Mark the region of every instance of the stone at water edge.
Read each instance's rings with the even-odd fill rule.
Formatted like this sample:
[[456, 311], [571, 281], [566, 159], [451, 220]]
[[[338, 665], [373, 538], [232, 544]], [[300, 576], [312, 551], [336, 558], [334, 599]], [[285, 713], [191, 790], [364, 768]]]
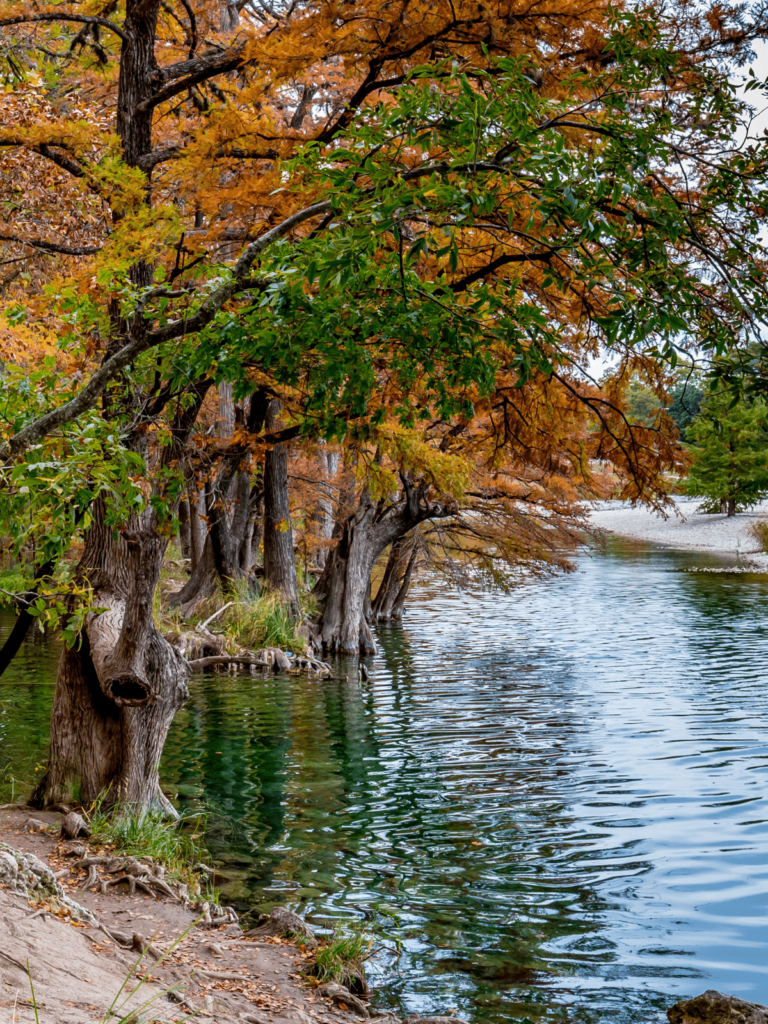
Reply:
[[263, 915], [259, 918], [260, 924], [255, 928], [245, 933], [247, 937], [260, 937], [264, 936], [279, 937], [289, 937], [296, 936], [304, 939], [304, 943], [309, 950], [317, 947], [317, 941], [310, 927], [299, 916], [283, 907], [276, 907], [267, 915]]
[[746, 1001], [734, 996], [726, 995], [714, 990], [710, 990], [692, 999], [679, 1002], [666, 1011], [670, 1024], [768, 1024], [768, 1007]]

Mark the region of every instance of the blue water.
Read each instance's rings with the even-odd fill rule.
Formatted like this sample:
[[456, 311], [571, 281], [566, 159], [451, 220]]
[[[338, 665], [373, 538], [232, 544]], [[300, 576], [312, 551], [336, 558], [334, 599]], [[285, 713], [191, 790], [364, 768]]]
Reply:
[[[768, 1004], [768, 714], [768, 576], [687, 570], [724, 565], [705, 557], [616, 541], [581, 560], [574, 574], [524, 585], [510, 594], [462, 594], [434, 579], [418, 587], [402, 629], [383, 629], [370, 683], [360, 683], [354, 665], [341, 667], [350, 680], [319, 682], [212, 675], [193, 682], [191, 700], [173, 724], [162, 766], [163, 783], [183, 807], [208, 808], [211, 844], [225, 878], [224, 893], [245, 912], [285, 903], [323, 926], [336, 919], [358, 920], [374, 937], [371, 972], [382, 1008], [457, 1012], [471, 1021], [553, 1020], [659, 1022], [672, 1001], [713, 987]], [[52, 676], [52, 657], [40, 646], [0, 681], [0, 768], [26, 779], [43, 756]]]

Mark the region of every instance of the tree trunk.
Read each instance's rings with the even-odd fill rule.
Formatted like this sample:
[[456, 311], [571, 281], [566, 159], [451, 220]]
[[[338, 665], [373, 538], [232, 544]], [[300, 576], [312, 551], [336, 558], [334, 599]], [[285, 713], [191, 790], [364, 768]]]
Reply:
[[159, 788], [158, 767], [167, 732], [175, 713], [187, 701], [187, 665], [179, 653], [160, 635], [152, 619], [153, 598], [167, 542], [152, 524], [132, 520], [128, 529], [115, 539], [112, 527], [105, 522], [105, 505], [96, 501], [78, 574], [94, 586], [94, 605], [106, 610], [86, 615], [80, 646], [65, 650], [60, 661], [52, 713], [50, 763], [31, 800], [36, 807], [59, 802], [91, 803], [99, 798], [141, 812], [150, 809], [176, 813]]
[[259, 553], [262, 549], [264, 525], [264, 501], [263, 486], [255, 505], [253, 528], [250, 544], [251, 544], [251, 567], [256, 565], [259, 557]]
[[337, 473], [340, 457], [337, 452], [328, 452], [321, 450], [319, 457], [322, 479], [319, 486], [320, 494], [318, 501], [318, 539], [320, 543], [315, 554], [315, 561], [318, 567], [322, 569], [326, 564], [335, 523], [331, 484]]
[[[210, 525], [210, 535], [215, 567], [225, 592], [234, 592], [238, 581], [245, 577], [240, 562], [240, 552], [248, 524], [250, 497], [250, 473], [241, 470], [233, 480], [224, 477], [219, 493], [215, 496], [209, 513]], [[225, 493], [230, 490], [230, 484], [234, 490], [232, 514], [228, 514]]]
[[191, 560], [191, 535], [190, 514], [188, 501], [182, 497], [179, 507], [179, 541], [182, 559]]
[[735, 516], [736, 512], [736, 500], [733, 498], [729, 498], [727, 501], [727, 517]]
[[195, 610], [200, 602], [211, 596], [216, 590], [216, 574], [212, 543], [210, 535], [206, 540], [201, 557], [187, 582], [182, 589], [169, 597], [167, 603], [169, 607], [179, 606], [183, 617], [188, 618]]
[[404, 607], [411, 583], [413, 571], [415, 566], [418, 555], [418, 548], [414, 545], [411, 552], [405, 574], [390, 614], [390, 621], [397, 622], [401, 622], [403, 617]]
[[196, 477], [192, 477], [189, 482], [188, 488], [190, 515], [191, 554], [191, 571], [194, 572], [201, 560], [206, 542], [208, 530], [205, 517], [204, 496], [202, 490], [198, 489]]
[[[337, 543], [331, 551], [325, 568], [314, 590], [324, 603], [318, 626], [319, 638], [324, 650], [334, 653], [369, 655], [376, 653], [373, 635], [365, 613], [369, 610], [371, 572], [377, 560], [390, 544], [394, 545], [421, 522], [451, 515], [452, 510], [440, 503], [431, 504], [428, 500], [428, 485], [426, 480], [414, 485], [404, 473], [404, 490], [400, 499], [391, 504], [381, 501], [375, 507], [365, 491], [356, 511], [337, 523], [334, 532]], [[393, 605], [402, 609], [413, 569], [411, 565], [407, 568]]]
[[398, 621], [402, 619], [403, 610], [418, 551], [414, 538], [403, 537], [392, 545], [383, 577], [372, 606], [372, 615], [379, 621]]
[[[264, 581], [267, 588], [282, 595], [282, 599], [290, 606], [294, 615], [299, 613], [298, 584], [290, 519], [287, 466], [288, 460], [286, 444], [278, 444], [266, 453], [264, 469]], [[268, 430], [276, 430], [281, 404], [278, 400], [273, 400], [268, 407], [266, 425]]]

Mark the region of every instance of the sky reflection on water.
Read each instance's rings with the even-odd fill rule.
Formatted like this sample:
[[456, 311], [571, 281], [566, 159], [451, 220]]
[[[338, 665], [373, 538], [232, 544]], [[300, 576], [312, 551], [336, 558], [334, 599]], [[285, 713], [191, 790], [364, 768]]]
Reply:
[[[373, 966], [382, 987], [378, 1005], [436, 1011], [454, 1008], [473, 1022], [558, 1018], [565, 1006], [578, 1021], [654, 1021], [673, 1000], [713, 987], [768, 1004], [768, 852], [766, 695], [767, 577], [684, 571], [708, 563], [707, 557], [615, 541], [601, 553], [583, 557], [576, 574], [522, 587], [511, 595], [464, 596], [436, 583], [421, 586], [402, 630], [384, 630], [370, 685], [360, 686], [352, 666], [348, 683], [209, 676], [194, 683], [191, 701], [174, 723], [162, 766], [164, 781], [186, 807], [208, 806], [213, 844], [229, 877], [225, 891], [243, 907], [288, 903], [320, 922], [336, 917], [362, 919], [399, 958], [383, 949]], [[0, 751], [19, 776], [31, 772], [47, 722], [52, 664], [27, 661], [0, 681]]]

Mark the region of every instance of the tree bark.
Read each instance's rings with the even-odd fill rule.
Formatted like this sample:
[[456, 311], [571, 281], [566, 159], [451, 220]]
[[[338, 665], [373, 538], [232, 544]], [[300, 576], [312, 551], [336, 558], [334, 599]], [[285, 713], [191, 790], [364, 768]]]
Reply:
[[159, 634], [152, 617], [153, 597], [167, 543], [152, 523], [133, 519], [126, 530], [115, 539], [112, 527], [105, 522], [105, 506], [100, 500], [95, 503], [78, 574], [94, 586], [94, 605], [104, 611], [87, 614], [80, 646], [65, 650], [61, 657], [53, 705], [49, 764], [33, 795], [32, 803], [39, 807], [58, 802], [90, 803], [98, 799], [140, 812], [152, 809], [175, 813], [159, 786], [158, 765], [171, 720], [188, 697], [186, 660]]
[[182, 589], [169, 597], [167, 602], [170, 607], [179, 606], [183, 617], [187, 617], [192, 614], [195, 608], [200, 602], [213, 594], [216, 588], [216, 573], [211, 538], [207, 537], [201, 557], [191, 574], [189, 579]]
[[[267, 589], [280, 594], [295, 615], [299, 612], [298, 582], [295, 561], [290, 515], [287, 465], [289, 460], [286, 444], [277, 444], [266, 454], [264, 468], [264, 582]], [[268, 430], [277, 429], [281, 403], [273, 399], [267, 410], [266, 425]]]
[[[337, 545], [331, 551], [327, 565], [314, 590], [324, 602], [318, 626], [319, 639], [324, 650], [333, 653], [371, 655], [375, 653], [374, 639], [366, 614], [370, 599], [371, 573], [376, 561], [390, 544], [394, 544], [422, 521], [451, 515], [451, 510], [439, 503], [430, 504], [427, 498], [427, 485], [423, 482], [416, 486], [406, 480], [403, 497], [395, 503], [374, 505], [364, 492], [357, 510], [336, 526]], [[408, 583], [411, 575], [406, 572]]]
[[320, 451], [319, 460], [322, 479], [319, 486], [320, 495], [318, 499], [318, 539], [320, 543], [315, 553], [315, 564], [323, 570], [327, 561], [335, 523], [331, 483], [337, 474], [340, 457], [338, 452]]
[[191, 560], [191, 534], [190, 513], [188, 501], [184, 498], [182, 498], [179, 505], [179, 543], [182, 558]]
[[193, 573], [202, 559], [208, 531], [205, 516], [205, 512], [203, 492], [198, 488], [196, 479], [193, 475], [189, 481], [188, 488], [190, 515], [191, 553], [191, 569]]
[[417, 548], [413, 538], [402, 537], [392, 545], [383, 576], [372, 607], [372, 617], [379, 621], [398, 621], [402, 619], [403, 610], [417, 555]]
[[727, 517], [735, 516], [736, 512], [736, 500], [733, 498], [729, 498], [727, 501]]

